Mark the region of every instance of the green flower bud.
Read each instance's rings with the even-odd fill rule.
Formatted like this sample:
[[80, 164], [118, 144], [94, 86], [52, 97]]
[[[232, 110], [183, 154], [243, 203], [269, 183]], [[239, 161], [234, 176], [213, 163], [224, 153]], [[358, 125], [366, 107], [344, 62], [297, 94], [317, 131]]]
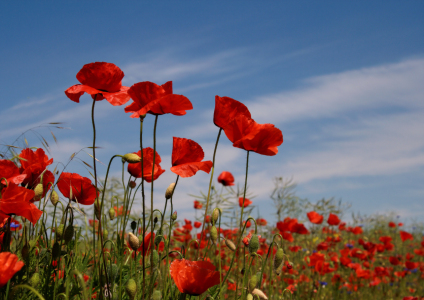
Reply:
[[60, 224], [57, 228], [56, 233], [57, 240], [62, 240], [64, 232], [64, 224]]
[[53, 190], [50, 195], [50, 200], [53, 205], [56, 206], [59, 201], [59, 197], [56, 191], [54, 190]]
[[128, 232], [128, 241], [131, 248], [135, 251], [139, 248], [140, 244], [139, 238], [134, 235], [134, 234], [130, 232], [129, 234]]
[[211, 221], [213, 225], [215, 225], [219, 217], [220, 211], [222, 212], [220, 208], [215, 208], [212, 214], [212, 216]]
[[282, 248], [279, 248], [277, 251], [275, 257], [274, 255], [273, 267], [274, 271], [278, 276], [281, 272], [281, 270], [284, 258], [284, 252]]
[[177, 212], [176, 211], [172, 214], [171, 218], [173, 221], [177, 220]]
[[216, 227], [214, 226], [213, 225], [210, 229], [210, 237], [213, 243], [216, 244], [218, 237], [218, 232]]
[[166, 190], [165, 195], [165, 197], [167, 200], [171, 198], [173, 194], [175, 186], [175, 183], [171, 183]]
[[160, 290], [155, 290], [152, 295], [152, 300], [160, 300], [162, 299], [162, 295]]
[[157, 251], [158, 250], [153, 250], [153, 267], [156, 268], [158, 266], [159, 262], [159, 255]]
[[134, 279], [130, 278], [127, 282], [125, 286], [125, 289], [128, 295], [131, 300], [135, 299], [135, 298], [137, 291], [137, 287], [136, 283]]
[[123, 158], [124, 158], [126, 162], [131, 163], [136, 163], [141, 162], [141, 157], [134, 153], [128, 153], [123, 156]]
[[253, 234], [250, 240], [249, 245], [249, 252], [252, 253], [256, 253], [259, 248], [259, 239], [257, 235], [258, 234]]
[[72, 239], [74, 235], [74, 229], [73, 225], [69, 225], [66, 229], [64, 235], [64, 240], [65, 244], [68, 244]]
[[255, 273], [255, 275], [251, 276], [250, 280], [249, 278], [248, 288], [251, 293], [256, 287], [258, 282], [258, 277]]
[[108, 214], [109, 212], [109, 216], [111, 221], [115, 218], [116, 214], [116, 213], [114, 208], [110, 208]]
[[40, 199], [43, 195], [43, 186], [40, 182], [34, 189], [35, 197], [35, 199]]

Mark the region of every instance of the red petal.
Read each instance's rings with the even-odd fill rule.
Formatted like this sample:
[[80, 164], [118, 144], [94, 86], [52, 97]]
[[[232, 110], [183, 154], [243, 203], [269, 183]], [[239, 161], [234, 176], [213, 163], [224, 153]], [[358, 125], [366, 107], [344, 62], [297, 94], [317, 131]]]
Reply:
[[238, 101], [228, 97], [223, 97], [215, 96], [215, 100], [214, 121], [215, 125], [223, 129], [229, 124], [229, 122], [239, 115], [243, 115], [250, 119], [251, 115], [248, 109], [245, 105]]
[[101, 91], [97, 89], [90, 87], [91, 86], [77, 84], [77, 85], [72, 86], [66, 90], [65, 89], [65, 94], [66, 94], [68, 98], [75, 102], [79, 103], [79, 100], [80, 98], [85, 92], [91, 95], [95, 95], [101, 93]]
[[103, 97], [110, 103], [115, 106], [119, 106], [124, 104], [128, 102], [130, 99], [130, 97], [127, 92], [129, 88], [130, 87], [126, 87], [122, 86], [120, 91], [114, 93], [102, 92]]
[[197, 171], [201, 170], [209, 174], [210, 171], [212, 167], [212, 161], [204, 161], [202, 162], [194, 162], [171, 167], [171, 171], [178, 175], [185, 178], [188, 177], [194, 176], [197, 172]]
[[111, 63], [103, 62], [94, 62], [96, 63], [85, 64], [76, 76], [79, 82], [92, 88], [106, 92], [112, 93], [120, 91], [122, 78], [124, 77], [124, 74], [120, 68], [115, 65]]
[[173, 137], [172, 163], [173, 166], [175, 166], [191, 162], [200, 162], [204, 157], [204, 153], [202, 148], [199, 144], [192, 140], [184, 138]]

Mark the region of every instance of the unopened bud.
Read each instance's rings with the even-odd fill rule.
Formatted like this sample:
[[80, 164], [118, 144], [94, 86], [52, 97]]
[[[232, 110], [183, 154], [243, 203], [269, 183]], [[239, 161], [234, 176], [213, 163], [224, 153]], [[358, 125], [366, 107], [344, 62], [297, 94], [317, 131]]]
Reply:
[[253, 295], [249, 293], [246, 298], [246, 300], [253, 300]]
[[131, 248], [135, 251], [139, 248], [140, 242], [138, 238], [134, 234], [130, 232], [128, 235], [128, 241]]
[[130, 181], [129, 183], [129, 187], [132, 189], [134, 189], [136, 186], [136, 182], [134, 181]]
[[103, 232], [103, 239], [107, 239], [108, 237], [108, 230], [104, 229]]
[[275, 273], [278, 275], [281, 273], [282, 264], [284, 259], [284, 252], [282, 248], [279, 248], [277, 251], [275, 256], [274, 257], [273, 268]]
[[218, 232], [216, 227], [214, 226], [213, 225], [210, 229], [210, 236], [213, 243], [216, 244], [216, 242], [218, 238]]
[[162, 295], [160, 290], [155, 290], [152, 295], [152, 300], [160, 300], [162, 299]]
[[99, 201], [97, 199], [94, 203], [94, 208], [96, 217], [99, 221], [101, 218], [101, 205]]
[[34, 189], [35, 197], [36, 200], [39, 200], [43, 195], [43, 186], [40, 182]]
[[235, 245], [231, 240], [225, 239], [225, 243], [228, 248], [232, 251], [235, 251], [236, 250], [236, 246]]
[[220, 208], [215, 208], [212, 214], [212, 220], [211, 220], [213, 225], [215, 225], [219, 217], [220, 212], [222, 212]]
[[56, 232], [56, 236], [58, 240], [62, 240], [64, 231], [65, 227], [64, 229], [64, 224], [60, 224], [57, 228]]
[[293, 264], [291, 262], [287, 262], [286, 267], [288, 268], [286, 269], [290, 269], [289, 270], [293, 268]]
[[127, 282], [125, 286], [126, 291], [128, 295], [131, 300], [135, 299], [135, 298], [137, 291], [137, 287], [136, 283], [134, 279], [130, 278]]
[[115, 217], [116, 213], [114, 208], [110, 208], [108, 213], [109, 213], [110, 220], [112, 221]]
[[60, 257], [61, 252], [61, 248], [59, 243], [57, 242], [55, 242], [52, 249], [52, 255], [54, 259], [56, 259]]
[[131, 229], [133, 230], [133, 233], [135, 231], [137, 226], [137, 222], [136, 221], [132, 221], [130, 227], [131, 225]]
[[158, 221], [158, 218], [159, 217], [155, 216], [153, 222], [154, 220], [154, 224], [155, 226]]
[[251, 293], [256, 287], [258, 282], [258, 278], [255, 273], [255, 275], [251, 276], [250, 280], [249, 278], [248, 288]]
[[253, 234], [249, 242], [249, 252], [252, 253], [256, 253], [259, 248], [259, 239], [257, 235], [258, 234]]
[[175, 183], [171, 183], [166, 190], [165, 195], [165, 197], [167, 200], [171, 198], [173, 194], [175, 186]]
[[40, 282], [40, 276], [38, 272], [34, 273], [31, 277], [29, 281], [29, 283], [32, 287], [36, 288]]
[[74, 229], [73, 225], [69, 225], [66, 229], [64, 235], [64, 240], [65, 244], [68, 244], [72, 239], [74, 235]]
[[262, 291], [258, 289], [254, 289], [251, 293], [253, 295], [257, 296], [262, 300], [268, 300], [268, 298]]
[[176, 211], [172, 214], [171, 218], [173, 221], [177, 220], [177, 211]]
[[53, 190], [50, 195], [50, 200], [53, 205], [56, 206], [59, 200], [59, 197], [56, 191], [54, 190]]
[[141, 161], [141, 157], [134, 153], [128, 153], [123, 156], [123, 158], [124, 158], [126, 162], [131, 163], [137, 163]]
[[157, 250], [154, 249], [153, 252], [153, 264], [152, 264], [155, 269], [158, 266], [159, 262], [159, 255], [157, 251]]

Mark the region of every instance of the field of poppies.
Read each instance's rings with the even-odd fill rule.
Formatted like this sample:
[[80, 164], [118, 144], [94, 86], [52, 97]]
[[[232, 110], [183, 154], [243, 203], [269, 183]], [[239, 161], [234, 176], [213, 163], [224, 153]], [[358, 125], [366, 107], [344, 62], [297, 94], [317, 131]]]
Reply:
[[[79, 83], [65, 90], [66, 97], [77, 103], [85, 92], [92, 97], [93, 144], [91, 148], [92, 164], [85, 163], [92, 170], [86, 174], [68, 173], [67, 166], [74, 159], [51, 170], [53, 159], [40, 147], [20, 147], [15, 144], [1, 145], [0, 172], [0, 299], [291, 299], [424, 299], [424, 249], [423, 228], [418, 224], [405, 226], [393, 216], [343, 217], [347, 207], [331, 198], [312, 203], [297, 197], [292, 182], [277, 177], [270, 201], [275, 202], [277, 222], [255, 216], [255, 202], [248, 191], [249, 165], [256, 163], [248, 158], [251, 152], [272, 157], [276, 155], [283, 140], [282, 132], [272, 124], [257, 124], [245, 104], [231, 98], [215, 96], [215, 111], [211, 119], [217, 127], [217, 137], [212, 160], [204, 160], [203, 148], [195, 141], [181, 137], [172, 137], [172, 171], [176, 180], [164, 191], [155, 190], [154, 183], [163, 173], [160, 154], [156, 150], [156, 130], [160, 119], [169, 114], [183, 116], [194, 107], [186, 96], [174, 94], [171, 81], [161, 85], [146, 81], [126, 87], [120, 83], [125, 74], [113, 63], [95, 62], [83, 66], [76, 76]], [[140, 147], [132, 152], [110, 157], [106, 174], [98, 174], [96, 166], [96, 132], [103, 129], [95, 127], [95, 103], [102, 100], [118, 107], [132, 101], [124, 110], [140, 125]], [[179, 181], [196, 175], [199, 170], [211, 175], [202, 195], [193, 196], [195, 219], [178, 219], [178, 199], [173, 197]], [[230, 169], [214, 175], [215, 161], [219, 159], [219, 141], [224, 134], [246, 159], [245, 181], [236, 185]], [[112, 163], [122, 165], [122, 180], [108, 175]], [[143, 134], [146, 130], [153, 131], [153, 148], [143, 146]], [[165, 197], [165, 207], [156, 207], [153, 198]], [[144, 128], [144, 118], [154, 118], [154, 128]], [[134, 205], [142, 206], [142, 214], [136, 214], [133, 209]]]

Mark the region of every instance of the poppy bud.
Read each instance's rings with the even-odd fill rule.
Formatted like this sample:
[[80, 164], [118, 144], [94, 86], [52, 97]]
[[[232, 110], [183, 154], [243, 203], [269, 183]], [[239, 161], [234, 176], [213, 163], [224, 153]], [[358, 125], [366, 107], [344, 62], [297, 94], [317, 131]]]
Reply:
[[155, 290], [152, 295], [152, 300], [160, 300], [162, 299], [162, 295], [160, 290]]
[[109, 215], [111, 222], [115, 217], [116, 212], [115, 212], [114, 208], [110, 208], [109, 211]]
[[245, 274], [245, 268], [243, 267], [240, 272], [242, 276], [243, 275]]
[[54, 190], [53, 190], [50, 195], [50, 200], [53, 205], [56, 206], [59, 200], [59, 197], [56, 191]]
[[165, 195], [165, 197], [167, 200], [171, 198], [173, 194], [175, 186], [175, 183], [171, 183], [166, 190]]
[[74, 229], [73, 225], [69, 225], [66, 229], [64, 235], [64, 240], [65, 244], [68, 244], [72, 239], [74, 235]]
[[131, 225], [131, 229], [133, 230], [133, 233], [135, 231], [137, 226], [137, 222], [136, 221], [132, 221], [130, 227]]
[[158, 246], [162, 240], [162, 231], [160, 228], [157, 232], [156, 237], [155, 235], [154, 243], [157, 248]]
[[56, 259], [60, 257], [61, 252], [61, 248], [59, 243], [57, 242], [55, 242], [52, 249], [52, 255], [54, 259]]
[[129, 183], [129, 187], [132, 189], [134, 189], [136, 186], [136, 182], [134, 181], [130, 181]]
[[216, 224], [217, 221], [219, 216], [220, 212], [222, 212], [220, 208], [215, 208], [212, 214], [212, 223], [213, 225]]
[[156, 268], [158, 266], [159, 262], [159, 255], [157, 251], [157, 250], [154, 249], [153, 252], [153, 268]]
[[172, 214], [171, 218], [173, 221], [177, 220], [177, 211], [176, 211]]
[[137, 291], [137, 287], [136, 283], [134, 279], [130, 278], [127, 282], [125, 286], [126, 291], [128, 295], [131, 300], [135, 299], [135, 298]]
[[123, 158], [124, 158], [126, 162], [131, 163], [137, 163], [141, 161], [141, 157], [134, 153], [128, 153], [123, 156]]
[[253, 300], [253, 295], [249, 293], [246, 298], [246, 300]]
[[258, 289], [254, 289], [251, 293], [253, 293], [251, 294], [257, 296], [261, 299], [264, 300], [268, 300], [268, 298], [262, 291]]
[[256, 253], [259, 248], [259, 239], [257, 235], [255, 234], [253, 234], [250, 240], [249, 245], [249, 252], [252, 253]]
[[24, 260], [26, 260], [28, 258], [29, 252], [29, 245], [26, 243], [21, 250], [21, 253]]
[[29, 281], [29, 283], [32, 287], [36, 288], [40, 282], [40, 276], [38, 272], [35, 272], [31, 277]]
[[154, 224], [155, 226], [158, 221], [158, 217], [156, 215], [154, 218]]
[[63, 235], [64, 231], [65, 227], [64, 229], [64, 224], [60, 224], [57, 228], [56, 232], [56, 236], [58, 240], [62, 240]]
[[249, 291], [252, 292], [256, 287], [258, 282], [258, 278], [255, 273], [255, 275], [251, 276], [250, 280], [249, 278], [248, 287]]
[[231, 240], [225, 239], [225, 243], [228, 248], [232, 251], [235, 251], [236, 250], [236, 246], [235, 245]]
[[40, 182], [34, 189], [35, 197], [35, 199], [38, 199], [42, 197], [43, 193], [43, 186]]
[[101, 218], [101, 205], [99, 201], [97, 199], [94, 203], [94, 208], [96, 217], [99, 221]]
[[210, 236], [213, 243], [216, 244], [216, 242], [218, 238], [218, 232], [216, 227], [214, 226], [213, 225], [210, 229]]
[[108, 230], [104, 229], [103, 232], [103, 239], [107, 239], [108, 237]]
[[283, 261], [284, 257], [284, 252], [282, 248], [279, 248], [277, 251], [275, 257], [274, 255], [274, 260], [273, 264], [274, 272], [278, 275], [280, 274]]
[[135, 251], [139, 248], [140, 244], [139, 238], [134, 235], [134, 234], [130, 232], [128, 235], [128, 241], [131, 248]]

